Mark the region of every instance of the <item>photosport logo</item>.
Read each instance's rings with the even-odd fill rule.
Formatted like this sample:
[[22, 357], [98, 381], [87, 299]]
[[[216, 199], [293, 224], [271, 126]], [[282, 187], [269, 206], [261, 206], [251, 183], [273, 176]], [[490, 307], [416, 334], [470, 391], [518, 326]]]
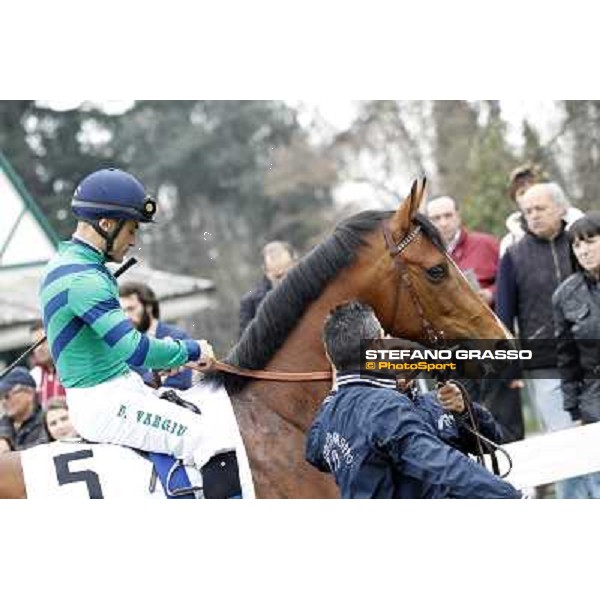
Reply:
[[507, 378], [514, 376], [519, 367], [526, 370], [535, 360], [536, 354], [543, 348], [538, 343], [537, 348], [520, 346], [516, 340], [445, 340], [438, 347], [432, 348], [426, 341], [418, 342], [395, 338], [363, 340], [361, 344], [361, 369], [366, 373], [400, 377], [413, 377], [422, 373], [429, 377], [480, 379]]

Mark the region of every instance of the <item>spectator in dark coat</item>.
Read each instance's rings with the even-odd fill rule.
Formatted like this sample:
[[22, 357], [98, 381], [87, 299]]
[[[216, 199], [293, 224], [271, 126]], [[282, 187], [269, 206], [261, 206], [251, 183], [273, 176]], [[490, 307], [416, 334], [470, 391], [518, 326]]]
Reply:
[[[357, 302], [351, 302], [336, 308], [326, 321], [323, 335], [327, 354], [335, 369], [338, 389], [327, 398], [318, 413], [307, 435], [306, 458], [315, 468], [333, 475], [343, 498], [519, 498], [520, 494], [514, 487], [498, 478], [462, 453], [471, 451], [475, 443], [473, 436], [463, 426], [464, 399], [457, 385], [446, 385], [439, 393], [439, 398], [418, 394], [412, 399], [394, 389], [395, 381], [361, 374], [358, 368], [361, 339], [374, 339], [383, 336], [381, 325], [370, 308]], [[486, 434], [499, 441], [499, 430], [489, 412], [481, 407], [476, 407], [480, 424]]]
[[44, 417], [43, 412], [37, 400], [36, 383], [28, 370], [22, 367], [16, 367], [0, 381], [0, 400], [4, 405], [5, 414], [0, 420], [0, 453], [15, 450], [22, 450], [39, 444], [48, 442], [48, 438], [44, 423]]
[[[565, 215], [569, 205], [558, 187], [551, 182], [532, 185], [519, 200], [528, 229], [522, 239], [508, 248], [500, 262], [497, 292], [496, 310], [506, 327], [515, 332], [515, 320], [518, 324], [519, 338], [524, 341], [538, 340], [535, 354], [524, 372], [527, 390], [543, 429], [548, 432], [570, 427], [574, 424], [568, 412], [564, 411], [560, 375], [558, 368], [552, 304], [552, 294], [573, 272], [570, 256], [570, 245], [565, 229]], [[562, 498], [579, 498], [580, 478], [572, 478], [557, 484], [557, 497]]]
[[273, 241], [264, 246], [262, 251], [264, 275], [255, 288], [243, 296], [240, 302], [239, 319], [239, 333], [240, 337], [256, 314], [260, 305], [266, 296], [283, 278], [288, 271], [296, 264], [297, 254], [295, 250], [289, 243], [280, 241]]
[[[160, 305], [153, 290], [145, 284], [132, 282], [124, 284], [119, 289], [121, 307], [130, 319], [137, 330], [150, 336], [160, 339], [168, 337], [174, 339], [192, 339], [182, 330], [160, 320]], [[192, 387], [192, 370], [183, 368], [181, 371], [168, 377], [162, 382], [162, 386], [184, 390]], [[136, 367], [130, 367], [141, 375], [146, 385], [155, 386], [155, 376], [150, 370]]]

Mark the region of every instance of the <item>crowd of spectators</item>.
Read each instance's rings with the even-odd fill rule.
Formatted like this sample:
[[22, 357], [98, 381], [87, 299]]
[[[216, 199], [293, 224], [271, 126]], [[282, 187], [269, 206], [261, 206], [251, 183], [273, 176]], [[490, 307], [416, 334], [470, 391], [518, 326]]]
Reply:
[[[512, 376], [501, 379], [463, 382], [480, 402], [489, 409], [503, 428], [505, 441], [517, 441], [525, 436], [521, 389], [526, 389], [539, 430], [550, 432], [600, 420], [600, 382], [597, 364], [600, 335], [600, 216], [593, 211], [586, 215], [571, 205], [561, 187], [547, 176], [537, 165], [527, 163], [510, 174], [508, 192], [518, 209], [506, 219], [507, 233], [500, 242], [488, 234], [467, 230], [461, 223], [458, 201], [448, 197], [434, 198], [423, 209], [440, 231], [450, 254], [475, 288], [513, 334], [522, 341], [537, 341], [534, 357], [523, 372], [513, 368]], [[556, 482], [555, 495], [559, 498], [600, 498], [600, 474], [595, 473]]]

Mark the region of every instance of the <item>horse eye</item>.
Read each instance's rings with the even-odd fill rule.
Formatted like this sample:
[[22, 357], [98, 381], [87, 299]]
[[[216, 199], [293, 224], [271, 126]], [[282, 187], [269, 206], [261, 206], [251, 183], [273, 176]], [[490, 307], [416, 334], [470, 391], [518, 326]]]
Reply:
[[436, 265], [426, 270], [426, 274], [429, 279], [435, 283], [442, 281], [448, 274], [448, 270], [446, 265], [442, 263], [443, 264]]

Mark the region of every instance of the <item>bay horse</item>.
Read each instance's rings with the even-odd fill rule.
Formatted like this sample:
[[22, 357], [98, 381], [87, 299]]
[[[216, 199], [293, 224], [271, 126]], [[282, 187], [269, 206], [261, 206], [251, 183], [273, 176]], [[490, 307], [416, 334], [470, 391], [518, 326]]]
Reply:
[[[496, 316], [472, 288], [447, 253], [437, 230], [418, 210], [424, 195], [425, 180], [414, 183], [410, 193], [395, 211], [364, 211], [338, 224], [331, 235], [309, 253], [263, 301], [256, 316], [225, 360], [229, 364], [249, 369], [283, 371], [323, 371], [329, 368], [321, 339], [321, 331], [325, 318], [334, 307], [349, 300], [356, 299], [372, 307], [386, 332], [396, 337], [433, 341], [441, 336], [448, 339], [509, 339], [510, 335]], [[304, 460], [305, 434], [321, 402], [332, 385], [326, 381], [286, 382], [259, 381], [225, 373], [207, 376], [208, 383], [224, 386], [231, 397], [236, 417], [246, 448], [257, 496], [267, 498], [335, 498], [339, 495], [332, 478], [317, 471]], [[19, 451], [0, 456], [0, 497], [26, 497]]]

